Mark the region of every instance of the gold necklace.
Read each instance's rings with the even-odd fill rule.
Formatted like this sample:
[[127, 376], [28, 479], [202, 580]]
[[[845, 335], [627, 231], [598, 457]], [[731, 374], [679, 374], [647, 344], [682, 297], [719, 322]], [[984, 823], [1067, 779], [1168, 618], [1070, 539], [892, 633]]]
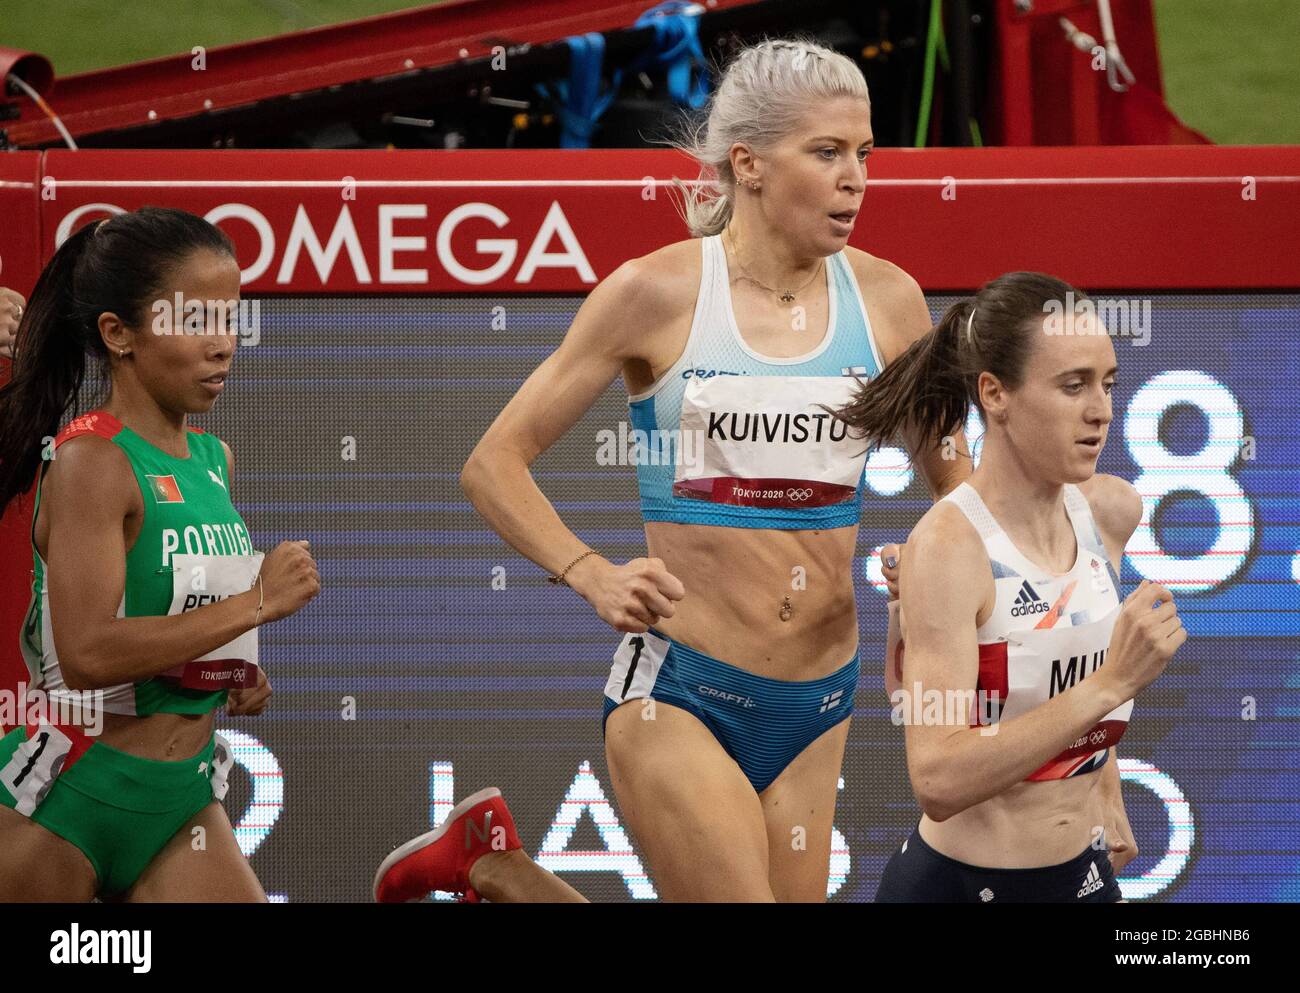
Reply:
[[[725, 230], [731, 243], [733, 254], [745, 277], [771, 293], [778, 293], [778, 291], [761, 282], [751, 275], [740, 259], [729, 224]], [[825, 262], [823, 258], [816, 271], [796, 292], [802, 292], [820, 274]], [[778, 294], [782, 302], [789, 303], [795, 301], [795, 292], [786, 290]]]

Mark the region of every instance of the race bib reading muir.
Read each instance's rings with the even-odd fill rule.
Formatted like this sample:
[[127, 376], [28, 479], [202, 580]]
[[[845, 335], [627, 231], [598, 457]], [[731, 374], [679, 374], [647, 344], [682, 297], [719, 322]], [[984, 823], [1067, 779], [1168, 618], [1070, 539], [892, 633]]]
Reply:
[[719, 376], [711, 379], [689, 379], [683, 396], [680, 426], [683, 445], [690, 442], [695, 457], [678, 461], [672, 495], [718, 503], [771, 508], [817, 507], [852, 501], [866, 461], [866, 442], [850, 437], [848, 426], [818, 405], [838, 409], [852, 398], [858, 384], [848, 376]]
[[[1095, 674], [1104, 663], [1115, 624], [1122, 609], [1117, 605], [1102, 619], [1078, 626], [1013, 631], [1006, 641], [980, 645], [980, 689], [985, 692], [986, 708], [984, 715], [971, 714], [971, 725], [1015, 719]], [[1124, 734], [1135, 703], [1130, 698], [1108, 713], [1027, 778], [1030, 782], [1066, 778], [1101, 758], [1100, 753], [1117, 743]]]
[[[255, 583], [264, 555], [259, 552], [251, 555], [218, 555], [173, 554], [170, 559], [173, 570], [173, 598], [168, 615], [177, 615], [249, 590]], [[162, 677], [186, 688], [210, 691], [249, 688], [257, 685], [258, 644], [257, 629], [253, 628], [225, 645], [194, 660], [167, 671]]]

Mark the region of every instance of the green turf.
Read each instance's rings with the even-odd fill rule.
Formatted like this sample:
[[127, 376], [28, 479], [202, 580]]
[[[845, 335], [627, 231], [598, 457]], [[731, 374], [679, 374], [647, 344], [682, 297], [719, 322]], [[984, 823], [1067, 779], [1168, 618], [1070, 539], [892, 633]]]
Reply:
[[0, 0], [0, 44], [40, 52], [49, 58], [60, 76], [193, 50], [194, 45], [209, 48], [430, 4], [409, 0], [109, 0], [52, 0], [27, 4], [17, 0]]
[[1155, 0], [1158, 40], [1167, 102], [1182, 120], [1220, 144], [1300, 144], [1300, 55], [1295, 48], [1300, 41], [1300, 4], [1293, 0]]
[[[1155, 0], [1158, 37], [1168, 101], [1179, 117], [1220, 144], [1300, 143], [1300, 0]], [[38, 51], [49, 57], [60, 75], [188, 51], [197, 45], [212, 47], [419, 5], [408, 0], [65, 0], [30, 3], [0, 0], [0, 44]]]

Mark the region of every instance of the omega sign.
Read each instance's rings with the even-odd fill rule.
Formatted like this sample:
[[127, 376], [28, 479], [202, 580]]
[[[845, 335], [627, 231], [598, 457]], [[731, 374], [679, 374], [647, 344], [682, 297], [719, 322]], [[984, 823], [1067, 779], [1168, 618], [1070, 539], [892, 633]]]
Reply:
[[[357, 283], [384, 286], [422, 285], [428, 282], [428, 268], [415, 263], [429, 263], [429, 231], [427, 203], [384, 203], [377, 206], [377, 243], [363, 244], [347, 202], [328, 218], [317, 208], [310, 217], [303, 203], [298, 203], [287, 235], [278, 231], [261, 211], [245, 203], [223, 203], [202, 215], [213, 224], [234, 220], [246, 222], [257, 236], [257, 257], [241, 271], [241, 284], [247, 285], [273, 272], [275, 284], [285, 285], [309, 279], [312, 271], [323, 288], [339, 268]], [[455, 207], [444, 216], [432, 233], [435, 261], [452, 278], [468, 286], [482, 286], [504, 278], [516, 264], [521, 242], [515, 238], [478, 238], [473, 247], [482, 259], [459, 260], [452, 252], [452, 239], [460, 223], [470, 219], [486, 220], [499, 229], [511, 223], [509, 215], [490, 203], [470, 202]], [[512, 278], [519, 285], [529, 285], [540, 268], [570, 268], [583, 283], [594, 284], [597, 278], [559, 203], [553, 200]], [[61, 244], [86, 215], [124, 212], [118, 205], [99, 202], [80, 206], [63, 217], [56, 231], [56, 246]], [[490, 259], [483, 269], [465, 264]]]

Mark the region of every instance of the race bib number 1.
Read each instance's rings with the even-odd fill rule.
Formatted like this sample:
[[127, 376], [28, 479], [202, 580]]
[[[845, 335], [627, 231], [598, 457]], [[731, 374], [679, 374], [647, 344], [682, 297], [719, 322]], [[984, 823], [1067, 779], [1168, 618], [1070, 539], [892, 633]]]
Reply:
[[626, 635], [614, 655], [612, 668], [605, 690], [605, 696], [616, 702], [647, 697], [651, 694], [660, 668], [671, 644], [669, 640], [647, 632]]
[[19, 813], [29, 818], [48, 793], [54, 781], [63, 770], [74, 747], [74, 742], [64, 730], [48, 724], [40, 724], [29, 728], [27, 740], [20, 744], [9, 761], [0, 771], [0, 782], [16, 800], [15, 809]]

